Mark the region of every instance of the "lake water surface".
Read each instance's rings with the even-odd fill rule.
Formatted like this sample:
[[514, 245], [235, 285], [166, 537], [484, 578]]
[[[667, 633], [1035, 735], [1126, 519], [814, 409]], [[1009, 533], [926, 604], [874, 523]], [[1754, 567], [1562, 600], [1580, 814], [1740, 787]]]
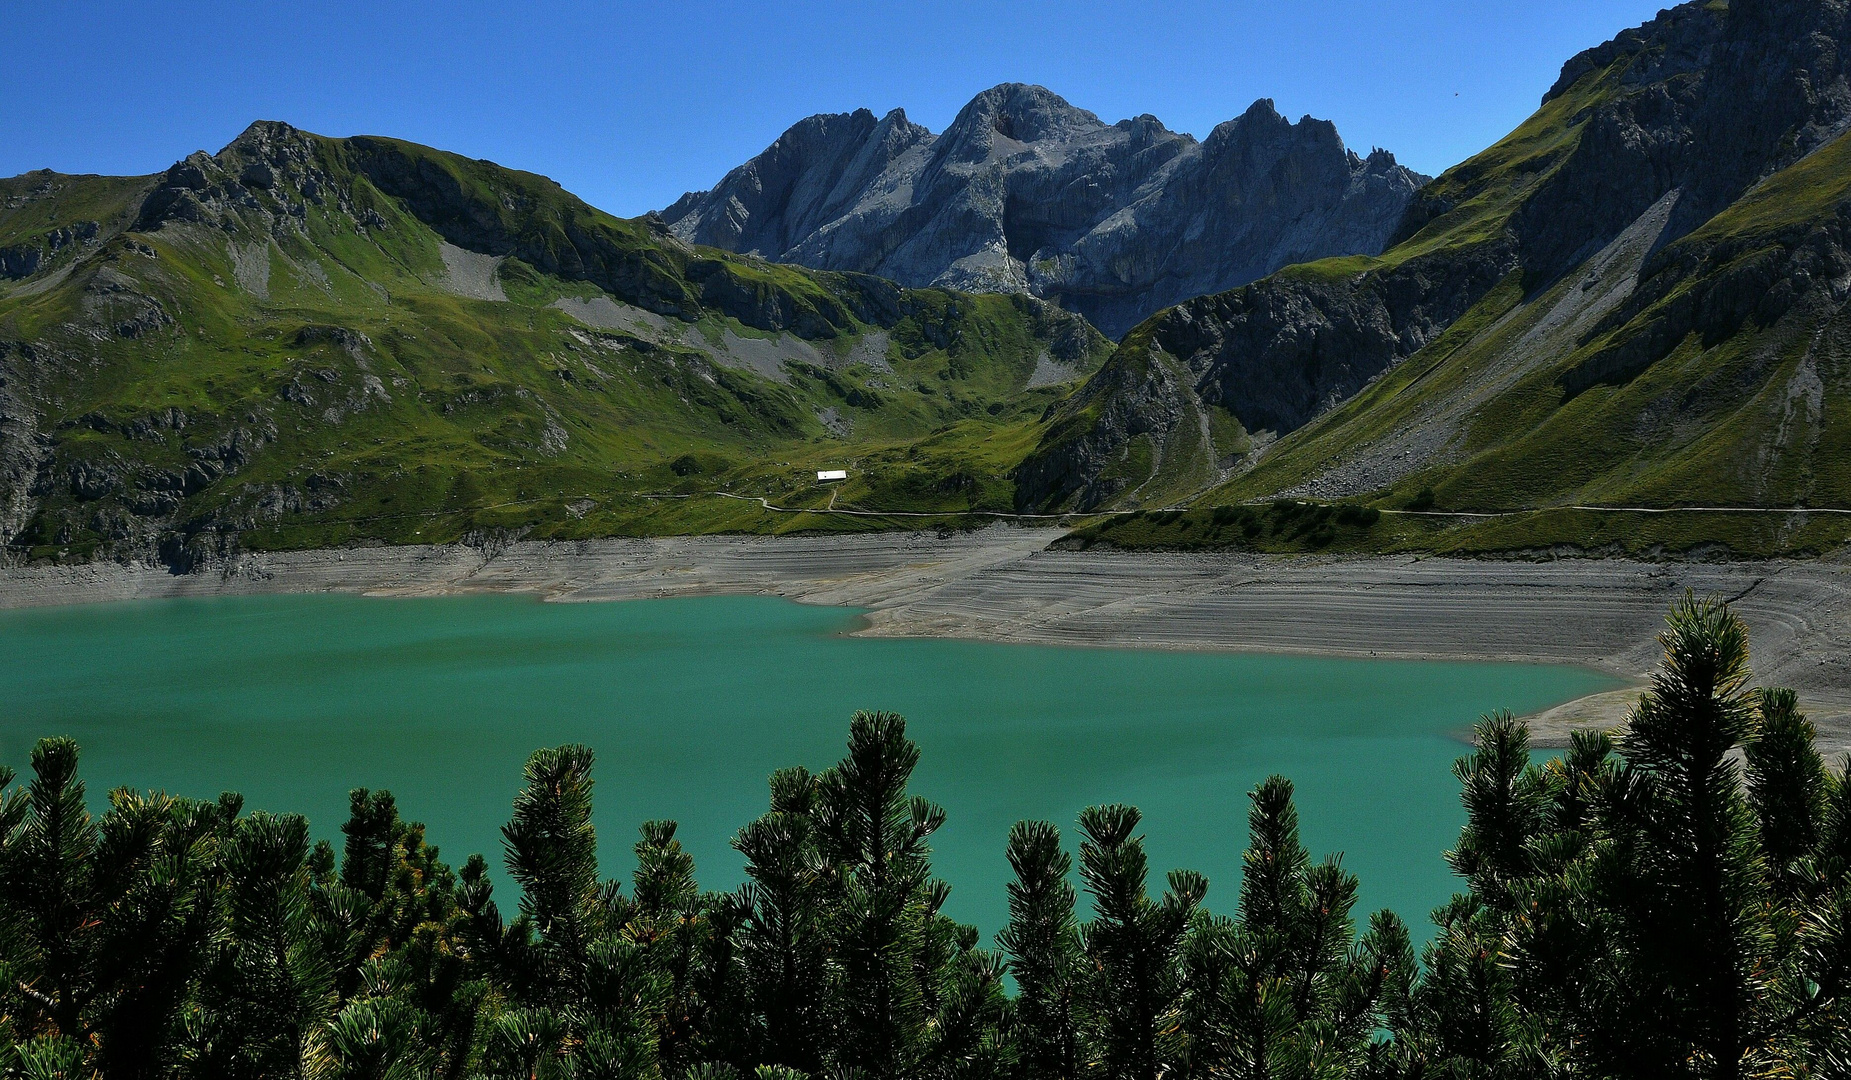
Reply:
[[338, 841], [350, 787], [388, 788], [454, 865], [480, 850], [499, 868], [499, 837], [529, 751], [579, 741], [597, 751], [596, 818], [607, 875], [629, 872], [636, 825], [648, 818], [676, 818], [705, 888], [733, 888], [742, 876], [729, 837], [766, 807], [766, 775], [782, 765], [826, 766], [839, 758], [854, 709], [903, 712], [924, 754], [913, 789], [947, 807], [948, 823], [934, 839], [936, 871], [953, 885], [948, 913], [994, 934], [1006, 917], [1004, 835], [1016, 819], [1053, 819], [1075, 847], [1075, 815], [1084, 805], [1123, 800], [1143, 808], [1154, 883], [1172, 866], [1207, 873], [1211, 909], [1234, 909], [1249, 788], [1273, 771], [1295, 780], [1305, 840], [1315, 856], [1337, 851], [1362, 879], [1363, 906], [1396, 908], [1424, 938], [1425, 914], [1455, 889], [1441, 858], [1464, 818], [1449, 766], [1466, 748], [1452, 736], [1489, 709], [1528, 712], [1620, 684], [1602, 674], [1572, 667], [1053, 647], [847, 637], [859, 614], [753, 596], [553, 605], [510, 596], [397, 599], [298, 595], [176, 600], [0, 611], [0, 759], [26, 775], [29, 746], [40, 736], [66, 733], [81, 741], [93, 805], [118, 784], [201, 797], [238, 789], [249, 808], [306, 813], [316, 835]]

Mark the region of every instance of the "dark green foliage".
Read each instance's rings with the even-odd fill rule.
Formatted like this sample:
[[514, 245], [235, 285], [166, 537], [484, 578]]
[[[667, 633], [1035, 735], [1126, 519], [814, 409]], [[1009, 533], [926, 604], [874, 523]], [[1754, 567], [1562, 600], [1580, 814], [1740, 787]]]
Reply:
[[1112, 516], [1077, 529], [1074, 535], [1082, 547], [1098, 541], [1134, 548], [1229, 549], [1275, 552], [1322, 550], [1336, 545], [1340, 549], [1366, 548], [1383, 513], [1378, 508], [1353, 504], [1325, 504], [1291, 500], [1277, 500], [1265, 505], [1222, 505], [1196, 510], [1162, 510]]
[[1212, 1075], [1225, 1068], [1245, 1077], [1348, 1075], [1369, 1053], [1372, 1033], [1388, 1019], [1391, 1009], [1403, 1010], [1415, 972], [1406, 929], [1390, 912], [1377, 913], [1367, 934], [1358, 941], [1351, 917], [1358, 883], [1332, 859], [1314, 865], [1299, 841], [1291, 782], [1274, 775], [1251, 793], [1250, 844], [1243, 856], [1243, 879], [1237, 918], [1200, 918], [1185, 955], [1186, 1022], [1195, 1070]]
[[1016, 1004], [1019, 1075], [1036, 1080], [1076, 1077], [1080, 1074], [1084, 992], [1081, 937], [1074, 910], [1076, 894], [1070, 880], [1072, 858], [1061, 849], [1059, 832], [1050, 822], [1018, 822], [1010, 831], [1007, 856], [1016, 878], [1008, 887], [1010, 922], [997, 938], [1018, 989]]
[[[1404, 1041], [1430, 1065], [1477, 1073], [1724, 1077], [1829, 1074], [1843, 1061], [1844, 1001], [1851, 962], [1844, 920], [1851, 884], [1833, 850], [1833, 807], [1845, 780], [1823, 767], [1790, 691], [1750, 691], [1746, 629], [1723, 604], [1688, 599], [1676, 607], [1661, 638], [1666, 657], [1619, 742], [1582, 732], [1564, 759], [1539, 767], [1530, 763], [1525, 732], [1508, 715], [1488, 718], [1479, 725], [1477, 751], [1458, 765], [1470, 821], [1449, 858], [1473, 888], [1439, 914], [1441, 933], [1428, 950], [1415, 1023], [1430, 1034]], [[1745, 776], [1730, 754], [1746, 752]]]
[[1745, 745], [1749, 801], [1759, 826], [1762, 854], [1777, 887], [1789, 898], [1801, 890], [1809, 868], [1804, 864], [1819, 851], [1824, 834], [1826, 805], [1830, 775], [1813, 744], [1814, 728], [1798, 710], [1797, 696], [1788, 689], [1762, 690], [1759, 701], [1761, 725], [1754, 739]]
[[732, 845], [746, 857], [747, 884], [742, 886], [737, 903], [743, 917], [735, 947], [745, 975], [747, 1005], [757, 1054], [768, 1063], [813, 1071], [822, 1063], [831, 1018], [826, 998], [823, 902], [829, 893], [830, 882], [815, 837], [816, 784], [809, 772], [800, 767], [780, 771], [771, 777], [771, 810], [739, 833]]
[[[1525, 727], [1506, 713], [1486, 717], [1456, 768], [1468, 821], [1448, 858], [1466, 890], [1433, 914], [1437, 932], [1417, 961], [1407, 926], [1387, 911], [1356, 924], [1357, 882], [1334, 856], [1315, 862], [1301, 841], [1291, 782], [1275, 775], [1254, 789], [1234, 912], [1210, 913], [1202, 876], [1174, 870], [1154, 897], [1136, 808], [1111, 804], [1082, 812], [1077, 861], [1050, 822], [1019, 822], [1009, 833], [1009, 921], [992, 953], [942, 912], [950, 887], [932, 876], [929, 843], [945, 812], [908, 790], [920, 752], [895, 714], [857, 713], [842, 761], [818, 775], [797, 767], [771, 776], [769, 811], [735, 836], [748, 881], [733, 894], [702, 893], [673, 821], [643, 823], [629, 892], [600, 876], [592, 818], [592, 751], [577, 745], [539, 751], [529, 760], [503, 843], [519, 913], [504, 921], [480, 854], [453, 874], [385, 792], [354, 791], [339, 856], [296, 816], [242, 815], [236, 795], [208, 803], [114, 791], [107, 815], [91, 817], [70, 740], [42, 741], [23, 791], [0, 769], [0, 1078], [143, 1078], [789, 1080], [856, 1078], [1047, 1080], [1844, 1076], [1851, 1057], [1851, 782], [1820, 759], [1793, 693], [1749, 688], [1745, 630], [1722, 604], [1686, 600], [1663, 635], [1665, 662], [1622, 737], [1578, 732], [1563, 757], [1533, 763]], [[1091, 914], [1077, 914], [1076, 870]]]
[[944, 819], [943, 811], [906, 793], [906, 785], [918, 757], [917, 747], [904, 737], [904, 720], [889, 713], [858, 713], [852, 721], [848, 757], [819, 778], [818, 824], [823, 856], [837, 868], [839, 919], [832, 941], [840, 959], [844, 993], [841, 1033], [846, 1063], [880, 1076], [895, 1071], [908, 1058], [923, 1019], [924, 991], [913, 963], [922, 946], [929, 870], [926, 840]]
[[[1, 1013], [22, 1075], [170, 1076], [461, 1075], [473, 1045], [473, 1015], [485, 987], [469, 980], [451, 942], [453, 883], [416, 827], [400, 822], [390, 796], [356, 792], [342, 879], [316, 871], [303, 819], [260, 814], [241, 819], [235, 795], [210, 803], [117, 791], [100, 822], [85, 811], [74, 743], [46, 739], [34, 752], [35, 779], [27, 792], [10, 792], [0, 804], [0, 961], [10, 977]], [[83, 1068], [69, 1067], [67, 1052], [76, 1047]]]
[[1083, 935], [1086, 955], [1096, 972], [1091, 1026], [1107, 1076], [1152, 1080], [1181, 1055], [1176, 1014], [1182, 991], [1178, 959], [1190, 921], [1207, 890], [1207, 880], [1194, 872], [1172, 871], [1168, 891], [1160, 901], [1151, 900], [1146, 891], [1147, 862], [1141, 836], [1134, 835], [1142, 817], [1133, 806], [1090, 807], [1081, 814], [1081, 875], [1096, 914]]

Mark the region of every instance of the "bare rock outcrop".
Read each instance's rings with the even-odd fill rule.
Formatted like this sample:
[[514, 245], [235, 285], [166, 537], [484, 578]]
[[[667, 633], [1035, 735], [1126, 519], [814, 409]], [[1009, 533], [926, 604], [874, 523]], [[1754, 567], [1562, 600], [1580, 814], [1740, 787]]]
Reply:
[[879, 119], [867, 110], [806, 118], [708, 192], [690, 193], [661, 213], [673, 233], [685, 240], [817, 268], [877, 274], [910, 286], [940, 285], [969, 291], [1028, 292], [1079, 312], [1114, 338], [1169, 303], [1243, 284], [1288, 264], [1325, 256], [1380, 252], [1424, 177], [1402, 167], [1384, 150], [1362, 157], [1346, 149], [1332, 124], [1309, 117], [1291, 124], [1265, 99], [1199, 141], [1146, 115], [1109, 125], [1039, 86], [1004, 84], [976, 96], [943, 133], [935, 135], [896, 110]]

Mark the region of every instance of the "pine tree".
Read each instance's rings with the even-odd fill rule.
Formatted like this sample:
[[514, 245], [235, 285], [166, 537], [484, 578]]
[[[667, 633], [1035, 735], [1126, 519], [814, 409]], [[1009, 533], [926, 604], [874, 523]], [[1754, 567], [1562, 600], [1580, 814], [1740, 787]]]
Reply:
[[1083, 1061], [1081, 1043], [1083, 974], [1080, 932], [1075, 915], [1076, 892], [1069, 880], [1073, 859], [1061, 849], [1059, 829], [1047, 822], [1022, 821], [1011, 828], [1006, 855], [1016, 878], [1008, 885], [1009, 924], [997, 937], [1017, 987], [1015, 1024], [1019, 1073], [1026, 1080], [1071, 1080], [1079, 1076]]
[[[78, 750], [69, 739], [42, 740], [31, 754], [35, 778], [26, 792], [8, 791], [0, 799], [0, 925], [0, 967], [7, 977], [0, 993], [0, 1011], [15, 1037], [42, 1036], [49, 1062], [59, 1054], [54, 1045], [94, 1047], [94, 1067], [107, 1077], [151, 1077], [173, 1067], [179, 1052], [183, 1004], [204, 960], [216, 912], [217, 876], [210, 865], [217, 841], [236, 812], [235, 800], [211, 804], [120, 791], [111, 794], [111, 811], [98, 823], [85, 810], [85, 786], [77, 776]], [[0, 790], [9, 787], [14, 774], [0, 771]]]
[[745, 856], [748, 881], [740, 893], [741, 924], [738, 945], [755, 1026], [756, 1057], [766, 1063], [811, 1072], [821, 1069], [830, 1027], [825, 962], [824, 906], [830, 882], [815, 838], [816, 780], [807, 770], [800, 767], [780, 771], [771, 776], [771, 810], [739, 832], [732, 845]]
[[1334, 859], [1313, 865], [1300, 841], [1291, 783], [1275, 775], [1250, 792], [1249, 843], [1243, 855], [1243, 878], [1238, 919], [1198, 916], [1184, 953], [1184, 1029], [1189, 1034], [1188, 1072], [1198, 1075], [1232, 1074], [1257, 1078], [1348, 1075], [1368, 1054], [1371, 1034], [1385, 1019], [1381, 1002], [1405, 999], [1414, 973], [1405, 927], [1389, 913], [1378, 914], [1368, 935], [1358, 942], [1350, 914], [1356, 901], [1357, 883]]
[[1533, 1071], [1522, 1068], [1525, 1049], [1524, 1015], [1516, 1006], [1512, 972], [1505, 962], [1502, 919], [1472, 895], [1460, 895], [1433, 915], [1439, 931], [1423, 952], [1424, 978], [1414, 995], [1415, 1029], [1396, 1032], [1398, 1039], [1407, 1043], [1412, 1060], [1443, 1074], [1479, 1077], [1521, 1076]]
[[1093, 902], [1095, 917], [1083, 930], [1084, 948], [1097, 973], [1090, 988], [1091, 1015], [1099, 1052], [1099, 1074], [1114, 1080], [1154, 1080], [1182, 1056], [1177, 1009], [1181, 993], [1178, 959], [1189, 924], [1208, 887], [1201, 874], [1172, 870], [1163, 900], [1154, 902], [1146, 892], [1147, 864], [1142, 837], [1135, 834], [1142, 817], [1134, 807], [1116, 804], [1089, 808], [1081, 813], [1081, 877]]
[[695, 879], [693, 859], [676, 839], [677, 825], [672, 821], [646, 821], [641, 827], [641, 837], [634, 849], [637, 862], [624, 936], [646, 951], [645, 962], [657, 981], [661, 1013], [652, 1018], [657, 1059], [669, 1076], [680, 1073], [693, 1063], [692, 1055], [707, 1020], [701, 992], [702, 971], [714, 926]]
[[351, 791], [349, 818], [342, 828], [345, 841], [337, 875], [327, 844], [311, 853], [312, 901], [327, 953], [338, 958], [334, 982], [343, 1007], [328, 1027], [323, 1076], [460, 1076], [470, 1062], [488, 986], [487, 977], [451, 946], [467, 917], [458, 902], [458, 881], [424, 838], [423, 826], [402, 820], [390, 792]]
[[[489, 1031], [490, 1057], [508, 1067], [547, 1068], [561, 1054], [574, 1077], [651, 1077], [657, 1075], [657, 1049], [668, 992], [669, 974], [651, 964], [651, 949], [627, 926], [636, 906], [620, 897], [616, 882], [600, 883], [592, 814], [592, 752], [581, 745], [538, 751], [529, 760], [510, 823], [503, 830], [508, 872], [522, 888], [521, 917], [504, 935], [500, 954], [523, 1009], [514, 1021], [501, 1017]], [[679, 850], [664, 850], [651, 899], [665, 904], [678, 897]], [[657, 826], [656, 835], [666, 846], [673, 829]]]
[[908, 796], [907, 785], [919, 756], [917, 746], [905, 737], [905, 720], [896, 714], [861, 712], [852, 718], [846, 758], [818, 778], [817, 833], [822, 854], [834, 869], [837, 894], [831, 913], [831, 947], [840, 971], [838, 1064], [877, 1076], [900, 1076], [910, 1068], [925, 1023], [925, 996], [915, 964], [926, 926], [926, 891], [930, 876], [928, 839], [944, 820], [943, 810], [921, 798]]
[[54, 1033], [85, 1042], [90, 1033], [83, 1014], [95, 990], [97, 920], [101, 885], [95, 858], [99, 844], [98, 832], [85, 806], [85, 785], [77, 777], [78, 747], [70, 739], [46, 739], [34, 746], [31, 762], [35, 777], [17, 816], [20, 820], [7, 846], [5, 867], [13, 928], [17, 926], [12, 965], [23, 968], [22, 992], [27, 1005]]
[[591, 821], [592, 751], [577, 745], [536, 751], [525, 766], [523, 790], [516, 797], [511, 821], [503, 828], [506, 870], [521, 889], [520, 917], [538, 940], [531, 956], [537, 1003], [563, 1008], [586, 992], [590, 951], [594, 937], [603, 929], [604, 895], [599, 883], [596, 836]]
[[979, 1078], [999, 1078], [1006, 1075], [1011, 1049], [1002, 1033], [1008, 1012], [1001, 958], [972, 946], [975, 935], [973, 928], [959, 928], [956, 950], [929, 974], [934, 984], [932, 1013], [922, 1040], [922, 1050], [913, 1075], [938, 1080], [975, 1080]]
[[200, 983], [201, 1016], [191, 1053], [198, 1074], [237, 1078], [302, 1077], [314, 1070], [324, 1053], [324, 1026], [338, 1011], [333, 958], [323, 946], [312, 903], [307, 822], [299, 816], [259, 813], [238, 820], [232, 830], [225, 858], [225, 923]]
[[1785, 899], [1794, 900], [1809, 892], [1807, 879], [1814, 874], [1810, 865], [1825, 835], [1829, 771], [1814, 745], [1816, 732], [1798, 708], [1797, 696], [1790, 690], [1770, 689], [1758, 693], [1758, 731], [1745, 745], [1746, 777], [1750, 807], [1758, 827], [1761, 850], [1775, 888]]
[[1536, 770], [1530, 767], [1528, 730], [1506, 711], [1482, 719], [1476, 729], [1475, 752], [1457, 762], [1453, 772], [1461, 784], [1468, 821], [1455, 848], [1445, 855], [1454, 872], [1468, 881], [1475, 893], [1489, 901], [1504, 901], [1511, 883], [1529, 877], [1533, 869], [1528, 845], [1541, 828], [1547, 807], [1547, 793]]
[[1616, 991], [1660, 1006], [1636, 1031], [1614, 1024], [1605, 1041], [1622, 1061], [1667, 1070], [1694, 1055], [1702, 1074], [1728, 1080], [1741, 1076], [1758, 1040], [1751, 1017], [1777, 959], [1769, 950], [1768, 883], [1760, 868], [1757, 830], [1730, 752], [1755, 734], [1757, 720], [1749, 680], [1746, 628], [1721, 603], [1686, 601], [1674, 609], [1662, 638], [1665, 662], [1634, 710], [1620, 748], [1626, 761], [1609, 797], [1607, 832], [1618, 835], [1603, 901], [1615, 912], [1611, 976]]
[[[1617, 743], [1601, 734], [1578, 733], [1566, 758], [1539, 768], [1529, 763], [1525, 732], [1507, 716], [1487, 718], [1479, 727], [1477, 751], [1459, 764], [1469, 821], [1450, 860], [1473, 888], [1436, 916], [1442, 931], [1429, 950], [1410, 1044], [1428, 1065], [1472, 1071], [1585, 1072], [1595, 1075], [1689, 1075], [1723, 1078], [1826, 1067], [1839, 1052], [1851, 949], [1846, 928], [1851, 892], [1837, 853], [1841, 776], [1825, 769], [1790, 692], [1750, 689], [1746, 630], [1725, 604], [1688, 599], [1673, 609], [1661, 640], [1666, 656]], [[1745, 753], [1746, 775], [1731, 755]]]

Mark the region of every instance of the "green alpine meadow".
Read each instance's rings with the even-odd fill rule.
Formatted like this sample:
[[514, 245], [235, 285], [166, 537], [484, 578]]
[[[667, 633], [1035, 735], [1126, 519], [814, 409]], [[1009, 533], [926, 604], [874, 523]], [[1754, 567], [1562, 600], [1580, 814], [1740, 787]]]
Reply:
[[[835, 527], [833, 519], [776, 513], [760, 505], [821, 506], [814, 473], [853, 462], [857, 478], [843, 493], [884, 509], [950, 513], [1014, 509], [1009, 470], [1033, 446], [1042, 416], [1110, 347], [1084, 320], [1027, 297], [902, 289], [874, 277], [810, 272], [679, 243], [652, 219], [622, 221], [593, 209], [544, 178], [388, 139], [323, 139], [277, 123], [257, 123], [218, 155], [195, 154], [157, 177], [110, 178], [31, 173], [0, 182], [0, 246], [26, 275], [0, 285], [0, 357], [9, 552], [56, 561], [152, 555], [178, 566], [240, 550], [323, 547], [352, 542], [441, 543], [498, 531], [543, 538]], [[752, 499], [663, 499], [725, 489]]]

